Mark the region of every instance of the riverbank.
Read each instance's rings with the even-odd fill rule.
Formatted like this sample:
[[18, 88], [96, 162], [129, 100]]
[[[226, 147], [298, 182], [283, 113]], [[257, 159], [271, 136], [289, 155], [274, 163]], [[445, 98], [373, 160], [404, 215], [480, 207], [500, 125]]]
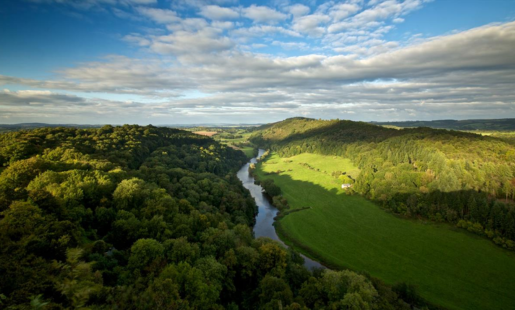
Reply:
[[[263, 149], [259, 149], [258, 156], [253, 158], [237, 172], [237, 176], [240, 180], [245, 188], [248, 189], [251, 195], [254, 199], [258, 208], [258, 213], [256, 217], [256, 222], [253, 229], [255, 237], [267, 237], [277, 241], [286, 247], [289, 247], [279, 237], [275, 229], [274, 223], [279, 211], [279, 210], [270, 203], [263, 193], [262, 187], [254, 183], [255, 180], [253, 176], [249, 174], [248, 170], [251, 164], [255, 164], [259, 161], [256, 159], [261, 157], [265, 152]], [[316, 268], [325, 268], [322, 264], [307, 257], [305, 255], [301, 254], [305, 261], [304, 265], [309, 269]]]

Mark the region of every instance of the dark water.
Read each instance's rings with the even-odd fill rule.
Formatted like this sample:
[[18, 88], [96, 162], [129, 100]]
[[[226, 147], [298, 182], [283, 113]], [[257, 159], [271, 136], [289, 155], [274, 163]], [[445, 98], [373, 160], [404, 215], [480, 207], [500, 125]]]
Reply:
[[[253, 158], [245, 165], [238, 171], [237, 175], [243, 184], [243, 186], [249, 190], [258, 207], [258, 213], [256, 217], [256, 223], [254, 227], [254, 231], [255, 237], [268, 237], [279, 242], [287, 247], [279, 238], [276, 233], [275, 228], [273, 225], [275, 216], [277, 215], [278, 211], [273, 205], [271, 205], [262, 192], [262, 186], [254, 184], [254, 178], [248, 174], [250, 163], [257, 163], [257, 158]], [[309, 269], [316, 267], [323, 267], [321, 264], [308, 258], [301, 254], [305, 261], [304, 265]], [[264, 152], [264, 149], [259, 149], [258, 157], [262, 156]]]

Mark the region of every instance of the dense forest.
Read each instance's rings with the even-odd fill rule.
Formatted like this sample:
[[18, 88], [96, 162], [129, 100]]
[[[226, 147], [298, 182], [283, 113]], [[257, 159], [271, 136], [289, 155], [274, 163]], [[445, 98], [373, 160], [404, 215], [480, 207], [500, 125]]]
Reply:
[[511, 118], [512, 119], [486, 119], [464, 120], [445, 120], [423, 121], [413, 121], [391, 122], [372, 122], [372, 124], [402, 127], [427, 127], [445, 129], [449, 129], [467, 131], [480, 131], [484, 130], [489, 131], [515, 131], [515, 119]]
[[411, 285], [400, 284], [392, 288], [366, 276], [349, 271], [307, 270], [298, 254], [269, 239], [254, 239], [252, 231], [257, 206], [248, 191], [241, 185], [234, 173], [247, 159], [243, 153], [218, 143], [210, 138], [175, 129], [124, 125], [120, 127], [105, 126], [99, 129], [47, 128], [19, 131], [0, 135], [0, 271], [0, 308], [9, 309], [338, 309], [407, 309], [420, 302]]
[[[490, 238], [497, 244], [510, 249], [515, 249], [515, 209], [513, 203], [515, 196], [515, 146], [502, 139], [482, 136], [470, 133], [426, 128], [392, 129], [361, 122], [342, 121], [336, 120], [326, 121], [302, 118], [293, 118], [277, 123], [263, 126], [254, 132], [250, 139], [256, 145], [267, 147], [283, 156], [292, 156], [305, 152], [348, 157], [362, 170], [349, 192], [355, 192], [380, 203], [385, 208], [408, 217], [420, 217], [449, 222], [473, 232]], [[341, 170], [335, 167], [335, 171]]]

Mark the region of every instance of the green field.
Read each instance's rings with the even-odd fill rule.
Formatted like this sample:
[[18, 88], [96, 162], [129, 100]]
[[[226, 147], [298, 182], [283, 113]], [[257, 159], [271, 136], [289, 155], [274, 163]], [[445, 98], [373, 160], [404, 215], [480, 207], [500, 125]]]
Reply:
[[247, 157], [250, 158], [254, 157], [254, 148], [252, 147], [243, 147], [239, 149], [243, 152], [244, 152]]
[[[452, 309], [515, 309], [515, 254], [494, 245], [491, 241], [445, 224], [436, 224], [399, 218], [381, 209], [373, 203], [361, 197], [346, 195], [330, 172], [337, 170], [346, 171], [351, 175], [359, 172], [348, 160], [331, 156], [304, 154], [285, 159], [273, 154], [258, 166], [256, 173], [262, 179], [271, 177], [282, 190], [292, 209], [310, 207], [309, 209], [289, 214], [279, 221], [280, 233], [288, 243], [292, 243], [303, 252], [329, 265], [365, 272], [390, 284], [401, 282], [415, 284], [423, 297], [433, 303]], [[309, 163], [311, 169], [301, 163]], [[268, 174], [279, 170], [284, 172]], [[299, 245], [310, 250], [301, 249]]]
[[239, 134], [242, 135], [242, 138], [231, 139], [220, 137], [216, 137], [215, 135], [215, 140], [219, 141], [221, 143], [242, 151], [248, 158], [252, 158], [255, 156], [254, 153], [254, 147], [250, 146], [241, 146], [237, 144], [244, 143], [242, 144], [248, 143], [248, 138], [251, 134], [243, 130], [240, 131], [235, 134]]

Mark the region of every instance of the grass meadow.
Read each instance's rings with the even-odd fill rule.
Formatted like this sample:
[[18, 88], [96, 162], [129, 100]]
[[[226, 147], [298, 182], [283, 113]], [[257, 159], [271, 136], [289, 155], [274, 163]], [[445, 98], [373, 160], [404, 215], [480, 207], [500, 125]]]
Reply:
[[445, 224], [437, 224], [425, 221], [404, 219], [388, 213], [375, 204], [359, 196], [348, 196], [340, 187], [340, 181], [331, 176], [332, 171], [345, 171], [355, 178], [359, 172], [348, 159], [310, 154], [305, 154], [283, 159], [274, 153], [258, 166], [256, 173], [261, 179], [272, 178], [281, 189], [292, 209], [309, 208], [298, 212], [293, 212], [280, 219], [276, 226], [279, 234], [283, 240], [305, 254], [333, 268], [345, 268], [365, 272], [390, 284], [405, 282], [416, 285], [421, 296], [431, 302], [449, 309], [515, 309], [515, 254], [494, 245], [491, 241]]
[[234, 148], [240, 150], [245, 153], [245, 154], [249, 159], [254, 157], [255, 156], [254, 151], [254, 147], [250, 146], [237, 146], [238, 143], [243, 143], [248, 142], [248, 138], [250, 135], [250, 133], [241, 132], [243, 133], [239, 133], [244, 137], [240, 138], [233, 139], [221, 138], [214, 138], [218, 141], [224, 144]]
[[242, 148], [238, 148], [243, 152], [244, 152], [247, 157], [249, 158], [253, 158], [254, 156], [254, 148], [252, 147], [240, 147]]

